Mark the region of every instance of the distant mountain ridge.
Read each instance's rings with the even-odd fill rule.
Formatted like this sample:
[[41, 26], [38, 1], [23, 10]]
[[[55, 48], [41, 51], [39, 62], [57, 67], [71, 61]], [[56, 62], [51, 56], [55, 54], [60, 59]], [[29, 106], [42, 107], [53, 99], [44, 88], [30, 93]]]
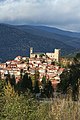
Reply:
[[[30, 47], [34, 47], [34, 50], [40, 52], [52, 52], [53, 50], [53, 49], [57, 48], [61, 49], [63, 55], [65, 55], [74, 52], [78, 50], [80, 50], [80, 39], [79, 37], [80, 33], [71, 33], [66, 31], [67, 32], [65, 35], [65, 31], [63, 31], [56, 28], [54, 28], [43, 26], [24, 25], [12, 25], [4, 24], [0, 24], [0, 59], [1, 57], [2, 61], [5, 61], [9, 59], [12, 59], [18, 55], [25, 56], [29, 56], [29, 49]], [[73, 35], [71, 38], [70, 34]], [[76, 35], [78, 34], [78, 36]], [[75, 38], [74, 36], [75, 34]]]
[[19, 26], [16, 26], [22, 29], [27, 30], [29, 29], [32, 30], [30, 29], [34, 30], [32, 29], [44, 31], [57, 34], [71, 37], [80, 38], [80, 32], [77, 32], [65, 31], [57, 28], [45, 26], [36, 26], [32, 25], [34, 26], [30, 25], [23, 25]]

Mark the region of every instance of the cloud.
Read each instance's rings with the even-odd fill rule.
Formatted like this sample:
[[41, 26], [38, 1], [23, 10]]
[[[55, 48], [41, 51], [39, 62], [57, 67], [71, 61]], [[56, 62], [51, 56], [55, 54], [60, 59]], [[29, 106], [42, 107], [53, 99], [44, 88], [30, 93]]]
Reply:
[[59, 27], [64, 29], [77, 30], [79, 29], [80, 23], [80, 15], [79, 13], [80, 9], [79, 5], [80, 7], [80, 0], [76, 0], [72, 1], [68, 0], [4, 0], [0, 0], [0, 22], [12, 23], [12, 24], [16, 23], [17, 24], [40, 24], [54, 26]]

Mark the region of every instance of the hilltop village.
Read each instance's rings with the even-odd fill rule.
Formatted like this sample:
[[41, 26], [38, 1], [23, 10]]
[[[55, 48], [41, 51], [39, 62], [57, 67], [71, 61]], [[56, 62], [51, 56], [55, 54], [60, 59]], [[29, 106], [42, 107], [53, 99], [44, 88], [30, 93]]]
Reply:
[[[9, 60], [4, 63], [0, 63], [0, 75], [1, 79], [5, 79], [5, 78], [9, 73], [11, 77], [12, 76], [15, 75], [16, 83], [17, 84], [20, 80], [22, 76], [26, 73], [28, 73], [29, 77], [30, 75], [32, 79], [39, 79], [37, 80], [42, 81], [42, 78], [45, 77], [46, 77], [46, 79], [51, 81], [53, 84], [57, 84], [60, 83], [60, 76], [61, 74], [64, 70], [65, 69], [59, 66], [60, 58], [60, 49], [55, 49], [53, 53], [35, 53], [33, 52], [33, 48], [30, 48], [30, 57], [24, 57], [18, 56], [13, 60]], [[38, 74], [38, 78], [34, 78], [36, 77], [35, 74]]]

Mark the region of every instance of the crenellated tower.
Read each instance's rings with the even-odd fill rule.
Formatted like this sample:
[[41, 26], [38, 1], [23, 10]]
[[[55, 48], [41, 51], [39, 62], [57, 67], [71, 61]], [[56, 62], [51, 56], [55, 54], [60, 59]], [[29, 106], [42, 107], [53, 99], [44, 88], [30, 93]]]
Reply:
[[54, 54], [55, 58], [57, 62], [60, 62], [60, 49], [55, 49]]

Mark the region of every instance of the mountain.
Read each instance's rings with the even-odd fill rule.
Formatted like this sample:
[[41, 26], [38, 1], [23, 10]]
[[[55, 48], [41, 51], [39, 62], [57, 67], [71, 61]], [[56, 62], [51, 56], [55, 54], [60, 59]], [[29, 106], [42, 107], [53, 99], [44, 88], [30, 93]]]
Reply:
[[[33, 33], [31, 34], [36, 35], [49, 38], [50, 39], [55, 39], [68, 45], [70, 45], [77, 49], [80, 48], [79, 43], [80, 45], [80, 40], [79, 36], [80, 37], [80, 33], [65, 31], [63, 31], [59, 29], [50, 27], [42, 26], [35, 26], [27, 25], [23, 25], [21, 26], [17, 26], [17, 28], [18, 28], [25, 31], [29, 33]], [[76, 37], [73, 36], [78, 36], [79, 37]], [[72, 36], [74, 37], [70, 37]]]
[[52, 33], [57, 33], [55, 34], [63, 35], [67, 36], [72, 37], [80, 38], [80, 32], [77, 32], [65, 31], [57, 28], [45, 26], [38, 26], [24, 25], [20, 25], [22, 26], [17, 26], [20, 28], [26, 30], [38, 30], [39, 28], [40, 31], [44, 31]]
[[[32, 47], [34, 48], [34, 51], [43, 52], [52, 52], [53, 50], [53, 49], [57, 48], [61, 49], [62, 54], [65, 55], [70, 53], [75, 52], [75, 51], [80, 49], [79, 44], [80, 46], [80, 38], [78, 37], [74, 37], [74, 36], [72, 37], [67, 35], [61, 34], [57, 33], [59, 32], [55, 32], [53, 31], [57, 29], [55, 28], [53, 28], [53, 29], [49, 27], [43, 26], [24, 25], [21, 26], [4, 24], [0, 24], [0, 60], [3, 62], [7, 60], [12, 59], [18, 55], [25, 56], [29, 56], [29, 48]], [[76, 32], [75, 34], [77, 34]]]

